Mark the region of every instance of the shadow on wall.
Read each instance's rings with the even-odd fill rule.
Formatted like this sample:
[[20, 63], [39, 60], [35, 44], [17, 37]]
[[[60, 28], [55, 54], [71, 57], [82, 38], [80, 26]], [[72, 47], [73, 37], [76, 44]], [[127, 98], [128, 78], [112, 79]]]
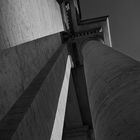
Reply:
[[27, 43], [11, 48], [3, 50], [0, 53], [0, 119], [5, 115], [8, 110], [12, 105], [15, 101], [27, 87], [33, 79], [43, 67], [61, 44], [60, 34], [55, 34], [50, 36], [46, 37]]

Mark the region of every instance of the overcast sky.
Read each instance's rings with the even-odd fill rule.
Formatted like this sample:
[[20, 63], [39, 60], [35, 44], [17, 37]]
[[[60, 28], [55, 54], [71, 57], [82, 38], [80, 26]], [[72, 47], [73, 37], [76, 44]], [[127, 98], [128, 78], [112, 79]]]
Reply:
[[110, 15], [110, 24], [111, 32], [113, 47], [118, 50], [140, 61], [140, 0], [80, 0], [81, 4], [82, 15], [83, 19], [88, 18], [98, 17], [101, 16]]

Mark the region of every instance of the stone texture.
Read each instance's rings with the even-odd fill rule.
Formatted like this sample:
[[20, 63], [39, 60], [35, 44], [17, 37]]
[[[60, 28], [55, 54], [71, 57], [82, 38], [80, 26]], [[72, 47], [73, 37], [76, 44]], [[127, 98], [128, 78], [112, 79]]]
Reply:
[[[44, 140], [48, 139], [49, 140], [52, 132], [55, 116], [61, 89], [64, 76], [65, 69], [67, 56], [67, 52], [66, 49], [64, 49], [60, 48], [53, 56], [48, 62], [45, 66], [34, 79], [29, 86], [17, 100], [10, 110], [8, 112], [5, 117], [1, 120], [0, 125], [0, 139], [5, 140], [13, 139], [14, 140], [20, 140], [24, 139], [34, 140], [39, 139]], [[61, 115], [61, 110], [59, 110], [59, 118]]]
[[5, 49], [11, 47], [43, 37], [52, 34], [59, 32], [64, 30], [62, 20], [60, 9], [60, 8], [56, 0], [36, 0], [38, 1], [30, 0], [23, 0], [25, 1], [19, 0], [1, 0], [0, 3], [0, 49]]
[[2, 119], [2, 118], [17, 99], [29, 85], [33, 79], [39, 72], [42, 69], [49, 59], [54, 53], [61, 44], [60, 34], [55, 34], [50, 36], [46, 37], [27, 43], [11, 48], [4, 50], [0, 52], [0, 119]]
[[83, 52], [83, 56], [85, 72], [86, 79], [88, 90], [88, 94], [92, 116], [92, 118], [95, 134], [95, 139], [98, 140], [138, 140], [140, 136], [140, 78], [140, 63], [121, 53], [116, 51], [111, 48], [104, 45], [96, 41], [88, 41], [84, 46], [82, 52]]
[[[67, 55], [66, 55], [63, 53], [59, 58], [51, 70], [45, 81], [43, 83], [40, 90], [34, 100], [32, 104], [21, 123], [20, 124], [15, 134], [12, 138], [12, 140], [20, 140], [24, 139], [29, 140], [39, 140], [37, 139], [44, 140], [49, 140], [51, 135], [55, 118], [55, 115], [57, 108], [58, 101], [62, 84], [64, 76], [65, 66]], [[18, 138], [15, 136], [18, 135]]]

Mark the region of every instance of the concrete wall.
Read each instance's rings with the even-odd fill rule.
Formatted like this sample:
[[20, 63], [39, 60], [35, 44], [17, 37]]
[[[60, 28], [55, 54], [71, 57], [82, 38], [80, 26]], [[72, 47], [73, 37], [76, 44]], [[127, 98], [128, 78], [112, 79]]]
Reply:
[[[65, 72], [66, 65], [67, 55], [66, 51], [63, 51], [63, 52], [59, 57], [49, 73], [42, 85], [39, 91], [33, 101], [30, 108], [29, 107], [28, 111], [21, 122], [12, 138], [12, 140], [45, 140], [56, 139], [60, 140], [59, 135], [61, 136], [63, 126], [62, 129], [60, 126], [58, 129], [58, 124], [59, 126], [63, 125], [63, 120], [61, 121], [64, 117], [64, 113], [62, 110], [63, 107], [61, 108], [57, 108], [59, 104], [58, 102], [61, 100], [61, 106], [63, 102], [63, 105], [65, 108], [65, 102], [67, 98], [67, 92], [63, 92], [62, 94], [66, 94], [64, 96], [60, 94]], [[53, 134], [51, 130], [55, 129], [54, 131], [61, 132], [59, 133], [55, 133]], [[58, 122], [54, 122], [56, 121], [55, 119], [59, 120]], [[55, 126], [56, 124], [56, 129], [54, 128]], [[58, 113], [55, 112], [58, 111]], [[67, 75], [68, 77], [68, 72]], [[59, 78], [59, 83], [58, 81]], [[65, 89], [67, 88], [66, 86]]]
[[[36, 77], [31, 83], [29, 86], [18, 99], [7, 114], [6, 115], [0, 122], [0, 139], [5, 140], [21, 140], [25, 139], [30, 140], [39, 140], [37, 139], [46, 140], [50, 140], [50, 136], [52, 139], [56, 139], [60, 140], [61, 138], [63, 126], [65, 107], [66, 106], [67, 94], [68, 84], [70, 72], [70, 60], [66, 66], [67, 57], [67, 53], [66, 49], [62, 48], [60, 48], [53, 56], [43, 68]], [[67, 69], [66, 75], [65, 73], [65, 69]], [[56, 132], [61, 132], [59, 133], [54, 133]], [[62, 86], [62, 82], [64, 86]], [[59, 124], [59, 128], [58, 130], [58, 126]], [[59, 83], [58, 81], [59, 78]]]
[[3, 49], [11, 47], [27, 42], [46, 36], [52, 34], [59, 32], [63, 30], [64, 30], [63, 27], [60, 10], [58, 3], [54, 0], [5, 0], [1, 0], [0, 3], [0, 49]]
[[[58, 4], [55, 0], [36, 0], [38, 1], [32, 0], [1, 0], [0, 3], [0, 120], [15, 101], [20, 95], [28, 86], [36, 75], [47, 62], [49, 59], [61, 44], [61, 40], [59, 34], [53, 34], [59, 32], [63, 30], [62, 18], [61, 17], [60, 8]], [[47, 37], [43, 37], [52, 34], [54, 35]]]
[[48, 61], [50, 58], [61, 44], [61, 40], [59, 34], [57, 34], [50, 36], [46, 37], [27, 43], [14, 47], [4, 50], [0, 52], [0, 119], [3, 117], [16, 100], [23, 92], [29, 85], [33, 79], [39, 72]]
[[[30, 87], [34, 81], [34, 79], [48, 62], [53, 55], [56, 51], [61, 45], [61, 40], [59, 32], [64, 30], [59, 6], [55, 0], [11, 0], [1, 0], [0, 3], [0, 69], [0, 134], [0, 139], [9, 138], [19, 123], [20, 124], [13, 138], [14, 139], [27, 139], [31, 140], [40, 139], [50, 139], [51, 134], [53, 126], [55, 115], [64, 73], [65, 67], [65, 63], [66, 53], [62, 54], [56, 65], [55, 65], [47, 78], [43, 84], [37, 96], [33, 102], [29, 100], [31, 100], [32, 96], [38, 90], [30, 90], [29, 86]], [[17, 105], [12, 117], [9, 118], [9, 115], [15, 104]], [[35, 87], [39, 87], [39, 80], [37, 80]], [[23, 94], [28, 95], [22, 101]], [[23, 121], [20, 123], [19, 120], [24, 117]], [[32, 104], [30, 108], [25, 106], [30, 105], [28, 104]], [[11, 123], [5, 123], [8, 119]], [[4, 131], [3, 129], [5, 125], [7, 127]], [[19, 104], [24, 106], [20, 108]], [[25, 111], [29, 108], [28, 112]], [[14, 125], [8, 125], [12, 123]], [[31, 98], [26, 98], [29, 96]], [[26, 90], [28, 91], [26, 94]], [[4, 137], [4, 133], [6, 134]]]

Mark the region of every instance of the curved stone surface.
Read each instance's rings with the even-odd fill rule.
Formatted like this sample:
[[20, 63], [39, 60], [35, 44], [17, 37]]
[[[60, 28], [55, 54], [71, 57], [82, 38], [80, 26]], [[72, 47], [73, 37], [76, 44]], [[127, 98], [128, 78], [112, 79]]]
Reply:
[[88, 41], [84, 46], [82, 51], [83, 55], [84, 66], [87, 85], [88, 90], [88, 94], [93, 124], [94, 125], [95, 137], [96, 140], [140, 140], [140, 63], [121, 53], [116, 51], [111, 48], [104, 45], [96, 41]]

